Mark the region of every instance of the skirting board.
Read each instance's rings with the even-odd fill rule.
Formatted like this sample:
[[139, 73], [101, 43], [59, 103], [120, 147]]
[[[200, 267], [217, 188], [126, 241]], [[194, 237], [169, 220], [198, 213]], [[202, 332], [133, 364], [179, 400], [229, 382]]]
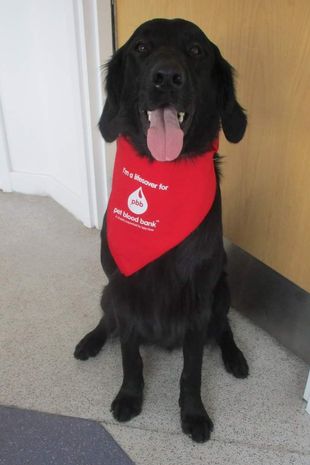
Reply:
[[232, 306], [248, 317], [274, 337], [283, 345], [305, 361], [310, 364], [310, 294], [282, 276], [243, 250], [228, 241], [224, 241], [228, 259], [228, 277], [230, 285], [232, 301]]
[[74, 215], [77, 219], [82, 220], [86, 226], [91, 227], [87, 212], [83, 212], [83, 203], [81, 198], [75, 193], [51, 176], [47, 175], [16, 172], [11, 172], [10, 175], [12, 190], [20, 193], [36, 195], [47, 195], [51, 197]]

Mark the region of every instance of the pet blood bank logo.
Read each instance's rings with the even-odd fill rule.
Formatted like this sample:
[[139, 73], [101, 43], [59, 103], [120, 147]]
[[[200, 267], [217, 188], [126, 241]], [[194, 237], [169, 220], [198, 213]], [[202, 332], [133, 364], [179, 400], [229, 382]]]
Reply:
[[141, 214], [145, 213], [148, 208], [148, 203], [143, 193], [142, 188], [143, 187], [140, 187], [131, 194], [129, 195], [128, 200], [128, 207], [130, 211], [136, 214]]

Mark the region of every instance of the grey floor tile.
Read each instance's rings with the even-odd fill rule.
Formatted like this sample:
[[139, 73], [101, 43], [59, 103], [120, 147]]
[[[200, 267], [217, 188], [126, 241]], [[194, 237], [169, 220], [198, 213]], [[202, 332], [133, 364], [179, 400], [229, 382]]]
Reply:
[[0, 465], [7, 465], [133, 465], [133, 463], [105, 429], [98, 423], [91, 421], [24, 410], [0, 406]]

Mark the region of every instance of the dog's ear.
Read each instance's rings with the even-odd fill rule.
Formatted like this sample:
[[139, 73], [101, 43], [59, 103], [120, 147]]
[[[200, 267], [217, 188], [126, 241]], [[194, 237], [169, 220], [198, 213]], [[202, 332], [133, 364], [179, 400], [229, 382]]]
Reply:
[[236, 100], [234, 84], [234, 71], [232, 67], [222, 56], [218, 48], [215, 46], [215, 62], [213, 71], [213, 75], [217, 86], [218, 98], [218, 103], [220, 112], [222, 128], [226, 138], [229, 142], [236, 143], [241, 140], [245, 132], [247, 124], [247, 118], [244, 110]]
[[118, 136], [120, 132], [120, 124], [121, 96], [123, 87], [124, 65], [125, 67], [124, 58], [124, 46], [114, 53], [114, 54], [106, 66], [106, 71], [107, 71], [105, 88], [107, 97], [99, 123], [99, 129], [104, 139], [108, 142], [114, 141]]

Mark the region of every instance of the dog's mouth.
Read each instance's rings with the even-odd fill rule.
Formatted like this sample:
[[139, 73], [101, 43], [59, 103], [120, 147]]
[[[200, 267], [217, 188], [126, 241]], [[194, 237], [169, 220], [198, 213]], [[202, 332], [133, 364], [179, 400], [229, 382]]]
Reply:
[[190, 114], [183, 111], [179, 111], [173, 106], [165, 106], [151, 110], [141, 111], [141, 116], [142, 122], [146, 135], [148, 148], [152, 156], [158, 161], [173, 161], [179, 156], [182, 150], [184, 135], [186, 132], [190, 123]]

